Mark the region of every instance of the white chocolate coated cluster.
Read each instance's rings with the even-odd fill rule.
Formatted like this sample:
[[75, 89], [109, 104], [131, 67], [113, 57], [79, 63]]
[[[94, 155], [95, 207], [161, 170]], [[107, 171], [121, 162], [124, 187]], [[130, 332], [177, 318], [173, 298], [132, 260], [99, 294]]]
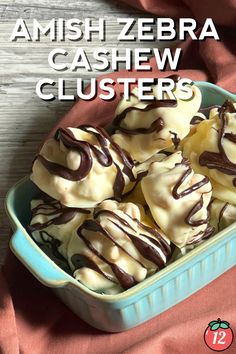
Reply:
[[90, 208], [95, 206], [105, 199], [113, 197], [120, 198], [122, 194], [128, 190], [131, 180], [134, 180], [132, 159], [121, 149], [113, 143], [105, 132], [101, 129], [90, 126], [82, 126], [79, 128], [74, 128], [60, 129], [55, 137], [47, 140], [33, 164], [31, 178], [34, 183], [43, 191], [66, 206], [71, 207]]
[[31, 234], [34, 240], [40, 244], [45, 243], [49, 243], [53, 245], [53, 249], [58, 251], [65, 258], [67, 258], [67, 247], [71, 237], [72, 232], [79, 227], [84, 220], [89, 216], [90, 212], [89, 210], [85, 210], [73, 208], [68, 208], [62, 205], [57, 201], [50, 198], [44, 195], [40, 195], [39, 199], [35, 199], [31, 201], [31, 212], [32, 216], [30, 224], [28, 227], [28, 230]]
[[[173, 92], [177, 100], [169, 100], [167, 96], [163, 101], [140, 101], [137, 97], [134, 90], [129, 102], [123, 99], [119, 104], [116, 111], [116, 116], [114, 120], [114, 125], [116, 132], [112, 137], [114, 141], [131, 154], [134, 160], [142, 162], [148, 159], [156, 153], [164, 149], [169, 148], [175, 145], [177, 140], [182, 140], [189, 133], [191, 120], [198, 111], [201, 103], [201, 92], [194, 84], [192, 87], [193, 95], [191, 99], [186, 100], [178, 98], [183, 96], [183, 91], [177, 89]], [[153, 86], [153, 96], [157, 98], [157, 86]]]
[[159, 162], [152, 163], [147, 176], [141, 181], [143, 193], [153, 217], [157, 224], [164, 232], [167, 236], [176, 246], [181, 247], [201, 239], [208, 230], [208, 212], [207, 208], [210, 202], [212, 192], [212, 188], [209, 179], [202, 175], [194, 173], [188, 162], [183, 157], [181, 152], [179, 151]]
[[127, 289], [144, 280], [147, 276], [164, 267], [171, 254], [170, 243], [165, 238], [160, 230], [154, 229], [147, 224], [147, 219], [142, 208], [132, 203], [119, 203], [115, 201], [108, 200], [101, 203], [99, 207], [94, 211], [93, 218], [87, 219], [73, 235], [68, 246], [68, 253], [67, 257], [70, 265], [74, 273], [75, 278], [92, 290], [104, 293], [117, 293], [123, 290]]
[[236, 110], [231, 102], [226, 102], [221, 108], [212, 110], [210, 114], [210, 118], [199, 123], [194, 134], [186, 140], [183, 146], [183, 154], [189, 159], [194, 170], [209, 177], [213, 187], [213, 196], [223, 201], [236, 205], [236, 122]]

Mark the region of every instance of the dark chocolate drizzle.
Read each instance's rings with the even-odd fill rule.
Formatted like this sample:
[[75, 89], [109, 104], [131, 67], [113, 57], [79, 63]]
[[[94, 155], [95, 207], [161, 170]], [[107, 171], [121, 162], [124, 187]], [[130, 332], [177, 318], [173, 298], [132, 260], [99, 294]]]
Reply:
[[196, 203], [190, 211], [185, 219], [185, 222], [189, 225], [195, 227], [197, 227], [201, 225], [207, 224], [209, 221], [209, 215], [207, 211], [207, 217], [206, 219], [202, 219], [194, 220], [192, 219], [197, 212], [200, 211], [203, 206], [203, 196], [201, 196], [200, 200]]
[[191, 119], [190, 124], [192, 125], [196, 125], [200, 123], [200, 122], [205, 120], [203, 117], [196, 115]]
[[190, 166], [190, 162], [186, 159], [184, 158], [180, 164], [187, 167], [186, 171], [183, 174], [179, 179], [174, 187], [172, 191], [172, 196], [173, 194], [174, 199], [178, 199], [183, 197], [195, 191], [200, 188], [204, 185], [208, 183], [209, 181], [208, 177], [205, 177], [200, 181], [194, 184], [190, 187], [186, 188], [186, 189], [179, 193], [178, 190], [182, 184], [183, 184], [186, 179], [191, 173], [192, 170]]
[[[58, 249], [62, 243], [61, 242], [59, 239], [57, 239], [51, 235], [46, 231], [44, 230], [39, 231], [39, 233], [41, 240], [41, 242], [37, 241], [34, 237], [35, 236], [31, 235], [35, 242], [39, 245], [46, 244], [50, 246], [51, 250], [53, 255], [56, 259], [66, 261], [64, 257], [62, 255], [58, 250]], [[28, 230], [28, 227], [27, 228]]]
[[208, 237], [212, 236], [215, 231], [215, 228], [213, 226], [209, 225], [208, 225], [203, 234], [202, 240], [203, 238], [204, 240], [210, 238]]
[[220, 223], [223, 217], [224, 213], [227, 208], [229, 204], [229, 203], [226, 202], [221, 209], [219, 214], [218, 225], [218, 231], [220, 228]]
[[[30, 234], [32, 238], [43, 251], [50, 257], [63, 269], [71, 275], [71, 272], [67, 261], [58, 249], [63, 243], [58, 239], [56, 234], [51, 236], [50, 229], [46, 229], [53, 225], [61, 225], [65, 224], [69, 222], [75, 217], [77, 213], [89, 214], [91, 212], [87, 209], [75, 208], [68, 208], [60, 204], [60, 202], [54, 199], [42, 192], [37, 197], [37, 199], [42, 201], [35, 207], [31, 211], [31, 218], [33, 219], [35, 216], [40, 215], [46, 216], [51, 219], [45, 222], [39, 224], [39, 222], [26, 226], [26, 231]], [[37, 238], [34, 232], [38, 232]]]
[[[160, 269], [164, 268], [165, 264], [165, 262], [161, 259], [158, 251], [151, 245], [140, 238], [133, 235], [124, 230], [119, 224], [113, 222], [113, 224], [128, 236], [138, 250], [142, 256], [157, 265], [158, 269]], [[154, 239], [146, 237], [146, 235], [140, 234], [141, 235], [152, 241]], [[160, 244], [158, 244], [158, 247], [160, 247]], [[155, 244], [155, 242], [152, 243]]]
[[177, 133], [170, 131], [169, 132], [173, 137], [172, 136], [172, 141], [174, 145], [175, 150], [177, 150], [178, 147], [181, 140], [178, 137]]
[[204, 108], [200, 108], [199, 111], [200, 112], [207, 116], [207, 118], [209, 118], [209, 114], [211, 110], [212, 109], [216, 108], [218, 109], [222, 106], [218, 105], [212, 105]]
[[[118, 115], [114, 119], [112, 124], [113, 130], [119, 130], [119, 131], [129, 135], [145, 134], [149, 134], [154, 132], [158, 132], [162, 130], [164, 126], [164, 122], [161, 117], [157, 117], [157, 119], [153, 122], [149, 128], [141, 128], [131, 129], [125, 128], [121, 126], [128, 113], [135, 111], [147, 112], [154, 109], [164, 107], [169, 108], [177, 106], [177, 100], [169, 99], [157, 100], [156, 98], [150, 103], [144, 100], [140, 101], [148, 104], [143, 108], [139, 108], [134, 106], [128, 107]], [[180, 80], [180, 76], [175, 74], [167, 77], [177, 82]], [[153, 85], [158, 84], [158, 77], [154, 81]]]
[[[124, 247], [120, 245], [114, 237], [103, 227], [101, 225], [97, 219], [101, 214], [105, 214], [109, 218], [110, 215], [111, 219], [107, 219], [114, 224], [113, 225], [121, 230], [133, 243], [142, 256], [146, 259], [152, 262], [161, 270], [165, 265], [165, 263], [162, 259], [157, 249], [152, 246], [156, 245], [168, 260], [171, 255], [171, 247], [158, 232], [158, 231], [143, 224], [136, 219], [133, 219], [130, 215], [126, 214], [134, 221], [138, 224], [138, 226], [146, 232], [150, 233], [154, 238], [151, 237], [145, 234], [140, 234], [150, 242], [153, 244], [151, 244], [140, 238], [135, 235], [135, 231], [130, 224], [123, 218], [112, 211], [108, 210], [101, 210], [99, 209], [94, 211], [94, 219], [86, 219], [77, 231], [78, 237], [80, 237], [91, 251], [104, 262], [110, 266], [118, 281], [118, 282], [123, 289], [128, 289], [136, 284], [134, 277], [129, 274], [117, 265], [106, 259], [92, 244], [84, 235], [84, 231], [91, 231], [100, 233], [110, 240], [114, 244], [142, 266], [145, 267], [139, 260], [134, 258]], [[87, 261], [86, 266], [102, 274], [107, 278], [107, 274], [102, 271], [98, 266], [99, 270], [93, 265], [89, 265]], [[108, 280], [111, 280], [110, 276]]]
[[201, 242], [203, 240], [205, 240], [211, 237], [215, 231], [215, 228], [212, 226], [208, 224], [205, 230], [199, 232], [195, 235], [192, 238], [188, 243], [188, 245], [193, 244], [197, 244]]
[[149, 134], [153, 132], [158, 132], [162, 130], [164, 126], [164, 122], [162, 118], [158, 117], [155, 121], [154, 120], [149, 128], [141, 128], [131, 129], [125, 128], [121, 126], [122, 122], [126, 117], [127, 114], [132, 111], [136, 111], [147, 112], [154, 109], [158, 108], [167, 107], [176, 107], [177, 105], [177, 101], [175, 100], [165, 99], [167, 100], [154, 100], [154, 101], [143, 108], [140, 108], [133, 106], [127, 108], [118, 115], [115, 118], [112, 124], [114, 128], [126, 134], [132, 135], [143, 134]]
[[236, 144], [236, 134], [230, 133], [225, 133], [224, 138]]
[[133, 186], [129, 191], [124, 194], [123, 193], [123, 198], [124, 198], [130, 195], [135, 189], [139, 183], [142, 179], [143, 178], [148, 174], [148, 170], [146, 171], [140, 172], [137, 176], [136, 180]]
[[[209, 212], [207, 208], [207, 215], [206, 219], [193, 220], [197, 212], [201, 210], [204, 204], [203, 200], [203, 196], [201, 195], [200, 199], [192, 208], [187, 215], [184, 220], [186, 224], [192, 227], [197, 227], [206, 224], [206, 229], [201, 231], [197, 234], [193, 236], [193, 239], [188, 243], [193, 243], [198, 242], [202, 239], [210, 236], [213, 232], [212, 227], [208, 225], [209, 221]], [[172, 191], [172, 196], [173, 194], [174, 199], [178, 199], [190, 194], [197, 190], [208, 183], [209, 181], [208, 177], [203, 176], [203, 179], [189, 187], [179, 193], [178, 190], [180, 187], [191, 173], [192, 170], [188, 159], [184, 158], [180, 164], [176, 164], [176, 166], [181, 165], [187, 167], [186, 171], [184, 172], [175, 185]]]
[[[80, 165], [78, 169], [74, 171], [57, 163], [51, 162], [41, 155], [36, 156], [39, 160], [50, 173], [71, 181], [80, 181], [88, 175], [93, 165], [93, 158], [91, 153], [92, 151], [98, 161], [103, 167], [108, 167], [114, 164], [116, 168], [117, 173], [113, 187], [115, 199], [120, 200], [122, 194], [125, 187], [125, 180], [123, 174], [127, 175], [130, 181], [136, 181], [132, 171], [134, 163], [130, 155], [116, 144], [111, 139], [108, 135], [102, 128], [94, 127], [90, 125], [82, 125], [78, 128], [94, 136], [99, 144], [100, 150], [94, 145], [82, 140], [77, 140], [69, 129], [59, 128], [55, 135], [55, 139], [62, 142], [66, 148], [79, 152], [80, 156]], [[124, 166], [122, 170], [113, 160], [109, 150], [109, 144], [114, 151], [118, 154]]]
[[225, 130], [228, 123], [226, 113], [236, 113], [236, 109], [234, 107], [232, 102], [227, 99], [219, 110], [219, 117], [221, 125], [218, 132], [218, 148], [219, 152], [204, 151], [199, 158], [199, 164], [206, 167], [210, 169], [215, 169], [224, 174], [234, 176], [232, 181], [234, 186], [236, 187], [236, 164], [230, 161], [225, 152], [223, 145], [223, 139], [225, 138], [229, 140], [234, 143], [236, 143], [235, 138], [235, 134], [231, 133], [225, 133]]
[[124, 128], [120, 126], [118, 130], [126, 134], [131, 135], [145, 134], [149, 134], [155, 132], [157, 133], [162, 130], [164, 126], [164, 121], [161, 119], [163, 118], [159, 118], [153, 122], [149, 128], [138, 128], [130, 130], [131, 129]]
[[29, 226], [25, 226], [27, 231], [31, 236], [34, 241], [46, 255], [50, 258], [61, 268], [69, 274], [72, 275], [71, 272], [70, 268], [66, 259], [59, 251], [58, 248], [61, 246], [62, 242], [54, 236], [50, 235], [47, 231], [43, 230], [39, 231], [37, 239], [36, 239], [34, 234], [32, 234], [30, 228], [29, 230]]
[[[97, 221], [88, 219], [90, 220], [85, 220], [85, 222], [81, 225], [77, 231], [78, 236], [81, 238], [90, 250], [91, 251], [104, 262], [108, 264], [111, 268], [123, 289], [127, 289], [135, 285], [136, 283], [135, 279], [131, 275], [127, 273], [114, 263], [111, 262], [104, 257], [93, 245], [83, 234], [83, 230], [98, 232], [102, 233], [103, 235], [108, 237], [111, 239], [109, 235], [104, 228], [102, 228], [100, 224]], [[103, 274], [103, 275], [107, 274], [100, 270]]]
[[79, 208], [70, 208], [62, 206], [58, 201], [51, 198], [50, 197], [45, 199], [44, 194], [38, 198], [43, 202], [31, 210], [32, 215], [32, 219], [37, 215], [44, 215], [51, 218], [49, 220], [43, 223], [35, 223], [27, 226], [27, 230], [32, 234], [34, 231], [38, 231], [43, 230], [48, 227], [52, 225], [60, 225], [65, 224], [69, 222], [74, 218], [77, 213], [89, 214], [91, 212], [85, 209]]

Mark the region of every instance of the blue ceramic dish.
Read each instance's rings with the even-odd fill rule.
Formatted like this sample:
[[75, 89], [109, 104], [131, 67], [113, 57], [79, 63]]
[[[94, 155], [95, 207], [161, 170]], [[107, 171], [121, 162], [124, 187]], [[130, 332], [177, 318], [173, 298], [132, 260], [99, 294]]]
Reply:
[[[26, 177], [14, 186], [8, 193], [6, 200], [6, 209], [13, 228], [15, 232], [11, 238], [10, 245], [13, 252], [37, 279], [46, 286], [51, 287], [62, 300], [80, 317], [91, 325], [99, 329], [110, 332], [120, 332], [136, 326], [161, 313], [189, 296], [216, 278], [224, 272], [236, 264], [236, 223], [216, 235], [165, 268], [132, 288], [117, 295], [102, 295], [91, 291], [57, 266], [37, 245], [28, 234], [25, 228], [30, 219], [30, 201], [37, 193], [39, 189]], [[195, 82], [202, 92], [203, 100], [203, 107], [223, 103], [226, 97], [236, 102], [236, 96], [215, 85], [204, 82]]]

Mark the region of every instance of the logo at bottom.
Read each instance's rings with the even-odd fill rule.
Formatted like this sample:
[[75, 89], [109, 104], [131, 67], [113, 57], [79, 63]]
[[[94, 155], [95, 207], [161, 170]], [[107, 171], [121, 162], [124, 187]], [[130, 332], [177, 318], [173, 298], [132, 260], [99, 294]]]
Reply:
[[232, 329], [230, 327], [230, 323], [226, 321], [224, 321], [219, 318], [217, 320], [211, 321], [205, 331], [204, 336], [204, 340], [207, 346], [214, 351], [218, 352], [223, 351], [227, 349], [231, 346], [234, 337]]

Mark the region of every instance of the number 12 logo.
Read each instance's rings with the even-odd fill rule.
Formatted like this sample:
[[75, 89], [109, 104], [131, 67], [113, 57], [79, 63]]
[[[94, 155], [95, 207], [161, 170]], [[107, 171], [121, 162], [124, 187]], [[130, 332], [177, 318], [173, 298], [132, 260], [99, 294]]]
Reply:
[[216, 320], [218, 321], [211, 321], [205, 331], [204, 335], [204, 339], [207, 346], [211, 349], [215, 351], [223, 351], [229, 348], [231, 345], [233, 341], [234, 336], [231, 328], [229, 322], [225, 321], [221, 321], [221, 319]]

